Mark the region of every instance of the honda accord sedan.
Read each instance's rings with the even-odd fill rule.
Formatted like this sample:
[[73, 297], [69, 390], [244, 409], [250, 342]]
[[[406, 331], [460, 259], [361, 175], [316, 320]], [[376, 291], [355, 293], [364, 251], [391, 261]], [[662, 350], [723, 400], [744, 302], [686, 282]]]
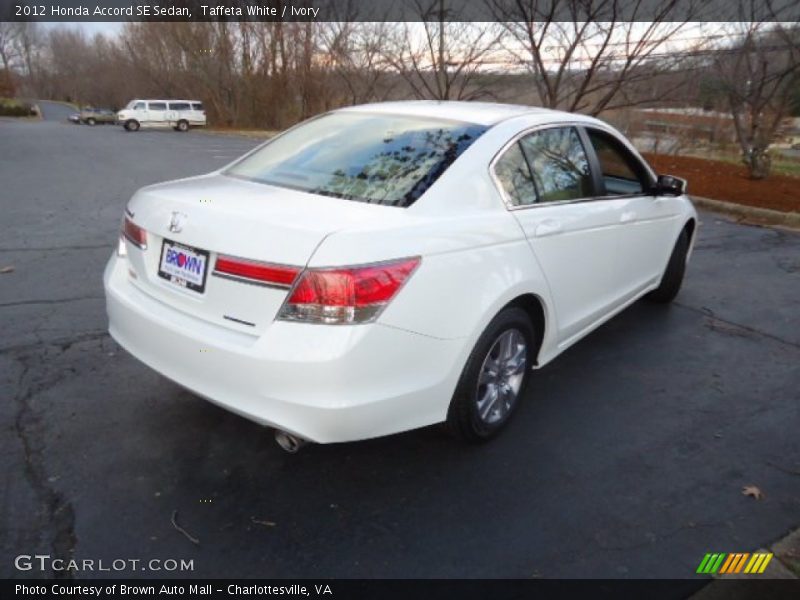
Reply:
[[149, 186], [137, 191], [125, 209], [118, 248], [108, 263], [104, 277], [111, 336], [134, 357], [185, 388], [233, 412], [276, 429], [278, 442], [291, 451], [308, 441], [330, 443], [377, 437], [442, 422], [455, 434], [468, 441], [488, 440], [505, 426], [525, 396], [526, 384], [539, 368], [639, 298], [669, 303], [679, 291], [698, 220], [681, 179], [657, 174], [618, 131], [596, 118], [524, 106], [426, 101], [363, 105], [330, 112], [290, 129], [222, 169], [201, 176]]

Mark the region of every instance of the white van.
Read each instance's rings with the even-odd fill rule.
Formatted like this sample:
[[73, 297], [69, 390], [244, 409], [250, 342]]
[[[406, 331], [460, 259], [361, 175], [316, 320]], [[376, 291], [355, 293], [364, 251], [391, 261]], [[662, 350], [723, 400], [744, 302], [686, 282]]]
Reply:
[[124, 126], [127, 131], [136, 131], [141, 127], [171, 127], [179, 131], [187, 131], [191, 127], [207, 125], [206, 114], [202, 102], [197, 100], [149, 100], [135, 99], [128, 103], [126, 107], [117, 113], [117, 121]]

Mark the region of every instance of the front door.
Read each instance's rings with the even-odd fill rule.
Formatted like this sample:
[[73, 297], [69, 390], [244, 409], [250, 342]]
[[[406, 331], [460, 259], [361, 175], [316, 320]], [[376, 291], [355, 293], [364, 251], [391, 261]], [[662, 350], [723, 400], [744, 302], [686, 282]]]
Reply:
[[597, 158], [597, 169], [601, 172], [600, 195], [619, 203], [621, 224], [618, 233], [619, 248], [614, 277], [615, 285], [622, 293], [624, 302], [658, 283], [662, 275], [677, 235], [679, 212], [676, 199], [670, 196], [655, 196], [653, 192], [655, 180], [644, 163], [615, 135], [597, 128], [586, 127], [587, 137]]

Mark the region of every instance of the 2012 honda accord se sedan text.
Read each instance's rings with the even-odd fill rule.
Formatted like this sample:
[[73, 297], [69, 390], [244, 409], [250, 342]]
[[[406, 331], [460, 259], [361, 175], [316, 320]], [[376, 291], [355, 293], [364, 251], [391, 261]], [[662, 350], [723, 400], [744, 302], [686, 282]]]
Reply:
[[126, 209], [118, 248], [104, 274], [111, 336], [135, 357], [180, 385], [235, 413], [277, 429], [289, 450], [305, 440], [326, 443], [372, 438], [441, 422], [466, 440], [489, 439], [508, 422], [535, 370], [643, 295], [658, 302], [670, 302], [680, 288], [698, 217], [678, 177], [657, 176], [627, 140], [608, 124], [586, 116], [528, 107], [477, 103], [420, 101], [355, 106], [325, 114], [286, 131], [225, 168], [206, 175], [145, 187], [134, 194]]

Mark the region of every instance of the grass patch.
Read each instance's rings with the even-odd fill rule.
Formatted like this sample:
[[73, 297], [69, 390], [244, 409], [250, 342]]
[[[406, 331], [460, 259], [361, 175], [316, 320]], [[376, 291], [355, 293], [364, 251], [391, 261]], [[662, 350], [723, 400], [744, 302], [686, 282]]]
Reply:
[[213, 127], [198, 128], [196, 131], [220, 135], [225, 135], [238, 136], [266, 140], [272, 138], [279, 132], [270, 130], [252, 129], [241, 129], [226, 127], [213, 126]]

